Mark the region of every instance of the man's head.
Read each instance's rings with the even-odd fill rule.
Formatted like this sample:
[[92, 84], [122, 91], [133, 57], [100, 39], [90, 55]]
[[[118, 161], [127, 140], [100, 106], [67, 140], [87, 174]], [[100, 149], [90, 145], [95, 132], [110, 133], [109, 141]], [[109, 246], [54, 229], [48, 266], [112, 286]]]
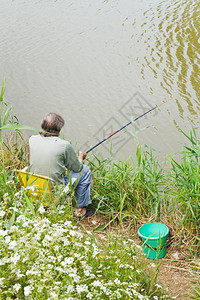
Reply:
[[59, 115], [55, 113], [49, 113], [43, 120], [41, 124], [41, 128], [48, 133], [45, 133], [41, 132], [40, 134], [47, 137], [48, 136], [59, 136], [61, 130], [65, 123], [63, 118]]

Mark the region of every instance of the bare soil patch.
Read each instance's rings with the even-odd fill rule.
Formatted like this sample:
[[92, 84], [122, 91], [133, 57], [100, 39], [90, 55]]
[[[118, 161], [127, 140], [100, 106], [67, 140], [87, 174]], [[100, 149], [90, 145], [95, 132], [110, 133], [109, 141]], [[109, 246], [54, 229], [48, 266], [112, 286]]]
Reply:
[[159, 269], [158, 280], [167, 288], [169, 296], [174, 298], [178, 300], [187, 299], [193, 299], [194, 293], [193, 293], [191, 285], [195, 283], [195, 277], [190, 270], [186, 267], [182, 267], [175, 261], [168, 261], [164, 259], [163, 258]]

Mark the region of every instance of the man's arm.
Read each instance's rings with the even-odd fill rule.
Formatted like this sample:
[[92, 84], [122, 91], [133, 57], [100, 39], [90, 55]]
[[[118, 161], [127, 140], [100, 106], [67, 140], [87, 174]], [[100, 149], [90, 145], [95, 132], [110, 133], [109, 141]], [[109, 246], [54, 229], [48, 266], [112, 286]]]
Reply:
[[65, 151], [64, 156], [65, 154], [65, 167], [71, 171], [78, 172], [80, 172], [82, 170], [83, 164], [83, 160], [86, 158], [87, 154], [86, 152], [80, 151], [79, 150], [78, 158], [73, 148], [69, 142], [66, 142]]

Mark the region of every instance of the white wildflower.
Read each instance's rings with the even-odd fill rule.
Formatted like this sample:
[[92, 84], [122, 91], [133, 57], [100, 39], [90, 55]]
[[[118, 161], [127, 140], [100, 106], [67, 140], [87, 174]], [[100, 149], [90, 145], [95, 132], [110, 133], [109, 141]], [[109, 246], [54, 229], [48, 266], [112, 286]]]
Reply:
[[60, 254], [57, 258], [58, 262], [60, 262], [62, 260], [63, 256], [61, 255]]
[[74, 291], [74, 287], [71, 285], [70, 284], [67, 288], [67, 293], [72, 293]]
[[122, 295], [121, 295], [119, 291], [115, 291], [115, 293], [117, 300], [119, 297], [120, 299]]
[[9, 244], [9, 245], [8, 249], [11, 250], [15, 248], [17, 244], [17, 242], [15, 241], [11, 241]]
[[4, 236], [3, 237], [7, 235], [7, 230], [0, 230], [0, 236]]
[[33, 275], [38, 275], [41, 273], [39, 271], [34, 269], [33, 267], [31, 270], [27, 270], [26, 273], [26, 275], [30, 275], [28, 274]]
[[55, 251], [58, 251], [60, 247], [59, 245], [56, 245], [54, 248]]
[[10, 243], [11, 237], [10, 236], [6, 236], [5, 238], [5, 242], [6, 244]]
[[115, 284], [118, 285], [121, 283], [119, 279], [117, 277], [114, 281]]
[[95, 280], [97, 281], [94, 281], [91, 285], [95, 287], [101, 287], [102, 285], [102, 284], [99, 280]]
[[50, 264], [47, 264], [47, 268], [50, 270], [54, 268], [54, 265]]
[[87, 266], [87, 262], [83, 260], [80, 261], [80, 262], [84, 268]]
[[81, 284], [83, 285], [78, 285], [77, 284], [76, 289], [78, 293], [84, 292], [88, 292], [88, 286], [85, 284]]
[[22, 261], [23, 263], [27, 261], [28, 259], [29, 261], [29, 257], [27, 256], [25, 257], [24, 257]]
[[11, 225], [10, 232], [10, 233], [17, 232], [18, 231], [18, 227], [14, 225], [12, 227]]
[[45, 239], [49, 241], [52, 241], [53, 239], [54, 238], [49, 235], [47, 233], [44, 238]]
[[39, 213], [42, 214], [45, 212], [44, 206], [41, 204], [38, 210]]
[[81, 254], [77, 253], [74, 253], [74, 257], [79, 258], [81, 257]]
[[41, 239], [41, 233], [37, 233], [35, 236], [35, 238], [37, 241]]
[[33, 287], [31, 286], [26, 286], [24, 289], [24, 295], [27, 296], [31, 294]]
[[52, 256], [49, 256], [48, 259], [49, 261], [55, 263], [56, 261], [56, 257]]
[[3, 199], [6, 203], [10, 198], [8, 192], [7, 194], [6, 192], [3, 196]]
[[100, 251], [96, 245], [94, 243], [93, 246], [93, 255], [92, 256], [93, 258], [97, 256], [97, 254], [101, 253], [100, 252]]
[[29, 226], [29, 222], [27, 221], [25, 221], [22, 226], [24, 227], [24, 228]]
[[19, 211], [17, 207], [16, 206], [14, 207], [10, 207], [10, 210], [11, 208], [14, 212], [18, 212]]
[[[74, 275], [72, 276], [75, 283], [78, 283], [80, 281], [81, 277], [77, 275]], [[71, 277], [71, 276], [70, 275], [70, 277]]]
[[77, 233], [73, 230], [70, 230], [70, 234], [71, 236], [75, 236], [76, 234]]
[[16, 290], [18, 292], [21, 287], [21, 284], [18, 283], [13, 286], [14, 290]]
[[57, 270], [59, 272], [64, 273], [64, 270], [60, 267], [56, 267], [55, 270]]
[[2, 266], [6, 264], [5, 259], [5, 258], [1, 259], [0, 260], [0, 266]]
[[65, 225], [69, 227], [73, 226], [72, 225], [72, 222], [67, 220], [65, 220]]
[[50, 294], [52, 298], [53, 296], [54, 300], [58, 295], [56, 294], [58, 293], [52, 292]]
[[84, 270], [84, 272], [85, 276], [89, 277], [91, 272], [89, 271], [91, 270]]
[[22, 274], [20, 269], [17, 269], [15, 272], [16, 275], [18, 279], [19, 279], [25, 276], [26, 275]]
[[19, 223], [22, 221], [25, 222], [26, 221], [26, 217], [23, 215], [19, 215], [21, 216], [17, 217], [16, 222]]
[[10, 261], [14, 263], [15, 265], [17, 263], [20, 258], [20, 255], [17, 253], [15, 253], [15, 255], [10, 257]]
[[155, 263], [151, 263], [149, 264], [153, 267], [156, 267]]
[[87, 234], [91, 236], [92, 234], [92, 232], [88, 231], [86, 231]]
[[60, 208], [61, 209], [65, 209], [65, 205], [61, 205]]
[[84, 237], [83, 236], [80, 232], [72, 230], [70, 230], [69, 234], [74, 237], [76, 236], [76, 237], [80, 239]]
[[90, 245], [91, 243], [92, 242], [86, 241], [85, 240], [85, 245]]
[[0, 217], [2, 217], [6, 214], [5, 211], [1, 210], [0, 211]]
[[74, 262], [74, 258], [72, 257], [67, 258], [67, 256], [64, 261], [61, 262], [61, 265], [64, 267], [68, 266], [66, 265], [70, 265]]
[[89, 292], [86, 297], [89, 299], [93, 299], [93, 294], [90, 292]]
[[37, 187], [37, 185], [30, 185], [32, 186], [28, 186], [23, 189], [26, 190], [31, 190], [33, 193]]
[[15, 195], [15, 197], [17, 197], [21, 195], [21, 193], [20, 192], [16, 192]]
[[3, 284], [3, 282], [5, 278], [3, 277], [1, 278], [0, 279], [0, 286], [4, 285]]
[[47, 234], [46, 236], [45, 234], [44, 240], [42, 242], [43, 246], [49, 246], [49, 241], [50, 243], [53, 239], [53, 237], [51, 237], [51, 236]]
[[44, 217], [43, 221], [46, 227], [48, 226], [48, 228], [51, 223], [51, 221], [49, 219], [45, 218]]
[[70, 243], [66, 238], [64, 241], [64, 246], [66, 246], [70, 245]]
[[10, 180], [6, 182], [6, 186], [7, 185], [11, 183], [13, 183], [13, 180]]
[[85, 276], [90, 276], [92, 269], [90, 266], [86, 265], [84, 268], [84, 272]]

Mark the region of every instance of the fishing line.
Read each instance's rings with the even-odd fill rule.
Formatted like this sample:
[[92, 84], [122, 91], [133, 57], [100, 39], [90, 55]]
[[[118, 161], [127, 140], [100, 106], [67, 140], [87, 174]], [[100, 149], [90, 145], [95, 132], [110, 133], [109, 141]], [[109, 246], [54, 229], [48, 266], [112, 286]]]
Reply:
[[171, 98], [152, 108], [141, 115], [137, 117], [132, 121], [129, 122], [123, 126], [119, 129], [114, 132], [107, 137], [102, 140], [85, 152], [88, 153], [97, 147], [101, 144], [106, 141], [119, 132], [134, 122], [146, 115], [154, 110], [158, 108], [169, 101], [173, 99], [175, 97]]

